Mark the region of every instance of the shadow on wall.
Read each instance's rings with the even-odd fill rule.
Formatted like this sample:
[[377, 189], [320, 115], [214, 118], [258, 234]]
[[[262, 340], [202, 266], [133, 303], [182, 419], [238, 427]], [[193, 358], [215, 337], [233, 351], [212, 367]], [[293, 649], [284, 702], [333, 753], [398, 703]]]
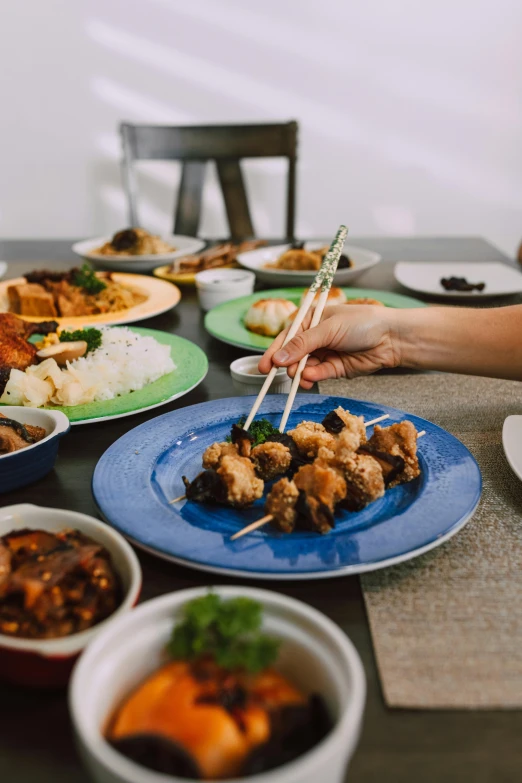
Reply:
[[[520, 52], [513, 24], [522, 20], [522, 11], [509, 0], [498, 0], [505, 17], [493, 41], [487, 12], [463, 15], [467, 34], [465, 45], [448, 19], [457, 13], [450, 0], [415, 8], [404, 0], [397, 0], [393, 15], [384, 0], [374, 0], [365, 8], [341, 8], [335, 0], [323, 0], [320, 16], [304, 3], [298, 19], [274, 0], [252, 10], [233, 0], [215, 3], [210, 0], [153, 0], [129, 10], [124, 0], [94, 1], [84, 27], [95, 61], [89, 85], [96, 124], [94, 145], [105, 144], [104, 161], [93, 174], [93, 205], [102, 193], [102, 204], [97, 206], [97, 219], [106, 231], [126, 223], [118, 166], [119, 148], [117, 136], [107, 134], [121, 120], [175, 124], [287, 120], [295, 115], [300, 121], [298, 234], [329, 234], [337, 223], [348, 218], [354, 234], [458, 233], [486, 234], [512, 249], [520, 234], [518, 211], [522, 205], [521, 154], [517, 140], [522, 126], [522, 111], [509, 58]], [[278, 236], [283, 228], [283, 169], [268, 163], [248, 163], [246, 173], [256, 227], [259, 234]], [[169, 230], [172, 224], [173, 192], [179, 175], [171, 165], [141, 164], [142, 221], [155, 230]], [[211, 172], [201, 233], [222, 236], [226, 225], [220, 193]], [[502, 48], [504, 59], [483, 58], [483, 44], [487, 40], [491, 49]]]

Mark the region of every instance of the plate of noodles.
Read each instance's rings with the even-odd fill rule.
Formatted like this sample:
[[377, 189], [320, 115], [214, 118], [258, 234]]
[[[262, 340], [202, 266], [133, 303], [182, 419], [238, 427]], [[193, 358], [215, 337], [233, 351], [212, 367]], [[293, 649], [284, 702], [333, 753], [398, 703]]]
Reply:
[[142, 275], [112, 272], [94, 272], [87, 263], [80, 267], [65, 271], [45, 270], [35, 270], [21, 277], [0, 282], [0, 312], [10, 312], [32, 322], [55, 320], [61, 327], [75, 327], [94, 325], [130, 323], [150, 318], [167, 311], [177, 305], [181, 297], [180, 290], [173, 284]]
[[[217, 306], [208, 312], [205, 318], [205, 327], [210, 334], [220, 341], [256, 352], [263, 353], [280, 331], [287, 327], [297, 312], [300, 303], [307, 290], [306, 288], [283, 288], [258, 292], [249, 296], [241, 297]], [[331, 286], [328, 301], [329, 306], [358, 304], [404, 308], [426, 307], [425, 303], [408, 296], [378, 290], [353, 288], [342, 288]]]
[[[263, 247], [238, 254], [237, 259], [242, 266], [254, 272], [259, 280], [276, 285], [311, 285], [330, 245], [322, 241], [311, 241], [301, 242], [297, 241], [291, 244]], [[348, 285], [364, 272], [381, 262], [381, 257], [378, 253], [362, 248], [345, 244], [334, 279], [336, 285]]]
[[161, 263], [171, 262], [178, 258], [196, 253], [204, 247], [204, 241], [194, 237], [170, 234], [162, 235], [154, 235], [142, 228], [127, 228], [116, 233], [112, 237], [100, 237], [75, 243], [72, 248], [76, 254], [97, 266], [131, 272], [150, 272]]
[[71, 330], [59, 328], [44, 335], [33, 335], [29, 340], [39, 352], [34, 356], [35, 361], [23, 370], [12, 368], [6, 377], [0, 376], [0, 411], [7, 416], [10, 405], [63, 411], [73, 425], [90, 423], [127, 416], [166, 404], [186, 394], [202, 382], [208, 372], [208, 361], [203, 351], [191, 341], [165, 332], [143, 328], [122, 326], [102, 326]]

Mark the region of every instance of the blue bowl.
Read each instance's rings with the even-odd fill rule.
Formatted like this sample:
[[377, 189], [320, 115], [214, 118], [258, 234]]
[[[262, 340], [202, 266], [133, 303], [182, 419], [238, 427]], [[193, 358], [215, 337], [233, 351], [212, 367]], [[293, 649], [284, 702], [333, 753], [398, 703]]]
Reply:
[[35, 482], [50, 472], [54, 465], [56, 458], [60, 439], [70, 428], [69, 420], [66, 415], [59, 411], [41, 410], [19, 406], [1, 406], [0, 412], [5, 416], [26, 425], [33, 425], [43, 427], [48, 434], [40, 441], [27, 447], [11, 453], [0, 455], [0, 493], [11, 491]]

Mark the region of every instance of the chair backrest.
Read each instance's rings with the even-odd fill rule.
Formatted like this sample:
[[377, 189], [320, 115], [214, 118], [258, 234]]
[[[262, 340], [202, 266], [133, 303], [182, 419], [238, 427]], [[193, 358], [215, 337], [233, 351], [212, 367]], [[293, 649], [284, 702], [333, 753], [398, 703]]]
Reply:
[[194, 126], [147, 126], [122, 123], [120, 127], [123, 149], [123, 178], [128, 200], [130, 225], [139, 226], [137, 203], [137, 187], [133, 163], [137, 160], [178, 160], [183, 163], [174, 221], [174, 233], [196, 236], [199, 228], [204, 180], [207, 161], [214, 160], [223, 194], [231, 238], [242, 239], [255, 236], [240, 162], [241, 158], [284, 157], [288, 160], [286, 211], [286, 239], [294, 240], [296, 184], [297, 138], [298, 122], [292, 121], [284, 124]]

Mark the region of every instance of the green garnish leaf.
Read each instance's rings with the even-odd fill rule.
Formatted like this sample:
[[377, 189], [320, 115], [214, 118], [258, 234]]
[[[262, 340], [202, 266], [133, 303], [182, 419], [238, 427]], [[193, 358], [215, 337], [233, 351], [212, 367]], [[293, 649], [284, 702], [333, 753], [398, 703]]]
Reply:
[[88, 328], [86, 329], [82, 329], [71, 331], [62, 331], [59, 337], [60, 342], [72, 342], [81, 340], [87, 342], [87, 349], [86, 353], [93, 351], [100, 347], [102, 342], [102, 333], [100, 330], [93, 328]]
[[168, 647], [168, 652], [174, 659], [193, 660], [204, 657], [212, 657], [221, 668], [231, 670], [242, 669], [252, 673], [258, 672], [273, 664], [277, 658], [279, 647], [279, 641], [260, 632], [262, 620], [262, 605], [251, 599], [242, 597], [224, 600], [212, 593], [187, 603], [184, 609], [184, 620], [174, 628]]
[[72, 282], [75, 285], [82, 288], [89, 294], [96, 294], [106, 288], [106, 283], [97, 277], [92, 267], [88, 263], [84, 263], [80, 269], [74, 270]]
[[[254, 420], [250, 426], [249, 433], [253, 437], [252, 448], [269, 440], [274, 435], [279, 434], [279, 430], [269, 421], [266, 419], [261, 419], [259, 420]], [[238, 426], [242, 428], [247, 418], [243, 417], [238, 422]], [[227, 442], [231, 442], [231, 437], [230, 435], [225, 438]]]

